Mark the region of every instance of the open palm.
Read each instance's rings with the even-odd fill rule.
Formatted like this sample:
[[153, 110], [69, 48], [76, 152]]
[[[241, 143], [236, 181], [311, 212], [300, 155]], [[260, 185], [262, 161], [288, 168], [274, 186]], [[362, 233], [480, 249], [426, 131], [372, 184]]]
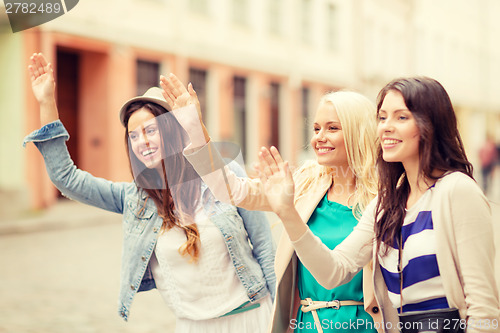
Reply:
[[187, 89], [183, 84], [175, 75], [171, 73], [168, 77], [160, 76], [160, 84], [163, 89], [163, 95], [167, 102], [171, 106], [173, 110], [189, 106], [190, 105], [194, 105], [198, 113], [198, 117], [201, 119], [202, 117], [200, 104], [196, 93], [191, 83], [188, 84]]
[[47, 61], [43, 54], [39, 53], [33, 55], [30, 59], [30, 63], [28, 67], [32, 84], [32, 89], [35, 97], [39, 103], [43, 103], [50, 100], [54, 98], [55, 84], [52, 65], [49, 63]]
[[265, 148], [262, 148], [259, 154], [259, 163], [258, 167], [261, 181], [263, 185], [269, 204], [275, 213], [281, 216], [284, 213], [294, 208], [294, 182], [287, 162], [284, 162], [276, 147], [271, 147], [270, 151]]

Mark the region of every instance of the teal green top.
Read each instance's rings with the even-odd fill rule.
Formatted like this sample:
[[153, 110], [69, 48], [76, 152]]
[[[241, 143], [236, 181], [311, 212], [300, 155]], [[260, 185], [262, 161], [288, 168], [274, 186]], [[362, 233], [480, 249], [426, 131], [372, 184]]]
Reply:
[[[313, 234], [319, 237], [328, 248], [333, 249], [349, 235], [357, 224], [357, 220], [353, 216], [352, 209], [338, 203], [329, 201], [326, 194], [323, 199], [319, 202], [309, 220], [308, 225]], [[363, 301], [362, 276], [362, 270], [348, 283], [329, 290], [322, 287], [299, 260], [298, 267], [298, 288], [301, 299], [310, 298], [314, 301], [344, 300]], [[363, 305], [357, 306], [344, 306], [339, 309], [325, 308], [316, 310], [324, 332], [376, 332], [372, 317], [365, 311]], [[291, 327], [295, 329], [295, 333], [310, 332], [317, 332], [312, 312], [303, 313], [299, 307], [296, 322], [291, 321]]]

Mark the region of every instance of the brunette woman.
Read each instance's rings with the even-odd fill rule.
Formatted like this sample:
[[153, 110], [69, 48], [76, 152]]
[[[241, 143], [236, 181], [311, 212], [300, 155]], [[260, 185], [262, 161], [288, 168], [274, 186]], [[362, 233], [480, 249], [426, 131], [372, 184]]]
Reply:
[[[375, 195], [377, 180], [375, 169], [376, 149], [376, 136], [375, 105], [365, 97], [355, 92], [340, 91], [325, 94], [319, 102], [311, 132], [311, 146], [316, 155], [316, 160], [307, 162], [295, 172], [294, 179], [297, 183], [297, 190], [292, 200], [302, 219], [307, 222], [312, 231], [332, 249], [354, 229], [365, 207]], [[283, 234], [278, 245], [276, 257], [277, 293], [271, 328], [272, 332], [360, 332], [376, 332], [374, 321], [378, 319], [378, 308], [373, 295], [373, 289], [369, 283], [371, 274], [370, 268], [352, 278], [352, 282], [337, 288], [323, 288], [314, 278], [302, 262], [298, 260], [287, 235]], [[252, 180], [239, 177], [227, 167], [218, 153], [217, 148], [209, 139], [199, 114], [180, 111], [174, 113], [190, 136], [192, 145], [186, 152], [187, 157], [218, 199], [247, 209], [272, 210], [268, 197], [272, 195], [257, 178]], [[187, 90], [174, 75], [161, 79], [166, 98], [175, 108], [188, 105], [192, 99], [196, 104], [196, 94], [189, 84]], [[360, 327], [353, 327], [352, 323], [357, 323]]]
[[493, 239], [492, 218], [488, 201], [472, 177], [472, 166], [467, 159], [457, 126], [457, 122], [450, 98], [440, 83], [427, 77], [398, 78], [386, 85], [379, 94], [377, 107], [379, 140], [378, 169], [380, 180], [378, 195], [368, 206], [359, 224], [347, 238], [333, 250], [324, 245], [302, 221], [293, 203], [293, 180], [287, 167], [276, 150], [266, 151], [262, 157], [263, 180], [269, 192], [275, 194], [267, 198], [283, 222], [299, 258], [323, 286], [330, 288], [343, 284], [373, 259], [375, 294], [384, 318], [384, 327], [387, 331], [420, 332], [498, 332], [499, 303], [493, 265], [495, 252]]
[[[170, 107], [163, 97], [159, 88], [151, 88], [143, 95], [127, 101], [120, 110], [120, 119], [125, 129], [125, 137], [134, 183], [114, 183], [91, 175], [77, 168], [69, 157], [65, 142], [70, 137], [59, 119], [54, 96], [55, 85], [52, 67], [41, 54], [33, 54], [29, 66], [34, 94], [40, 105], [41, 128], [28, 136], [24, 142], [33, 141], [43, 156], [51, 180], [64, 195], [78, 201], [122, 214], [124, 232], [119, 305], [119, 313], [126, 321], [135, 293], [156, 288], [177, 318], [176, 333], [264, 332], [271, 312], [272, 297], [275, 287], [275, 277], [273, 267], [274, 254], [269, 224], [262, 213], [246, 211], [216, 200], [181, 154], [187, 143], [187, 135], [170, 112]], [[232, 163], [233, 170], [241, 174], [242, 170]]]

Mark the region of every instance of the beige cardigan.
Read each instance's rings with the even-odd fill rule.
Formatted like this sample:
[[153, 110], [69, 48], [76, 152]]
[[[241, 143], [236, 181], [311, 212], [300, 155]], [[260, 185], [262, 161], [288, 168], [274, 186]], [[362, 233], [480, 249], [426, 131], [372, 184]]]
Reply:
[[[227, 167], [225, 174], [220, 171], [224, 169], [224, 163], [212, 143], [210, 143], [194, 153], [185, 155], [195, 169], [219, 200], [227, 202], [249, 210], [255, 210], [272, 211], [259, 179], [237, 178]], [[297, 257], [287, 234], [283, 231], [277, 248], [275, 262], [275, 270], [277, 282], [277, 288], [270, 327], [270, 331], [274, 333], [283, 333], [290, 329], [290, 321], [295, 318], [299, 303], [298, 290], [296, 284]], [[313, 190], [296, 202], [296, 208], [303, 221], [308, 221], [314, 210], [331, 185], [331, 176], [317, 177], [312, 187]], [[371, 281], [371, 269], [368, 265], [363, 273], [364, 308], [376, 321], [381, 322], [382, 318], [376, 302]], [[221, 184], [221, 179], [225, 179], [225, 184]], [[359, 272], [360, 268], [355, 271]]]
[[[436, 199], [431, 208], [437, 242], [436, 247], [436, 256], [447, 299], [451, 307], [459, 308], [461, 318], [468, 320], [467, 333], [477, 332], [492, 333], [500, 330], [492, 328], [491, 321], [500, 319], [498, 292], [494, 275], [494, 254], [495, 256], [491, 211], [487, 200], [473, 179], [460, 172], [453, 172], [438, 180], [435, 187]], [[350, 276], [372, 259], [374, 264], [373, 282], [376, 295], [385, 322], [384, 327], [390, 332], [399, 332], [395, 329], [398, 322], [397, 313], [388, 299], [387, 290], [373, 245], [374, 233], [374, 217], [375, 199], [366, 209], [361, 220], [352, 233], [335, 250], [330, 250], [316, 237], [309, 231], [293, 244], [300, 259], [319, 282], [327, 288], [332, 288], [342, 283], [345, 278]]]
[[[291, 242], [286, 232], [283, 232], [278, 245], [275, 262], [275, 270], [277, 281], [277, 290], [274, 305], [270, 332], [279, 333], [286, 332], [290, 326], [290, 320], [295, 318], [299, 304], [298, 290], [296, 284], [297, 257]], [[315, 190], [300, 199], [296, 203], [296, 208], [303, 221], [308, 221], [314, 210], [331, 185], [331, 177], [327, 177], [317, 178], [313, 187]], [[372, 269], [366, 265], [363, 276], [364, 309], [372, 316], [375, 321], [382, 322], [382, 317], [375, 299], [371, 279]]]

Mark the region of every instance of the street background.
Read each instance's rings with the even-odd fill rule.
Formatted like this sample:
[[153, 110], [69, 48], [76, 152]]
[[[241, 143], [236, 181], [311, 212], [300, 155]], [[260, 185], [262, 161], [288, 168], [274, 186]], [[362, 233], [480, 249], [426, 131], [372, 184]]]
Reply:
[[175, 319], [157, 291], [138, 293], [134, 300], [129, 321], [125, 322], [118, 314], [118, 301], [122, 238], [121, 215], [107, 212], [69, 200], [63, 200], [50, 209], [34, 217], [0, 223], [0, 333], [60, 333], [121, 332], [140, 333], [173, 332], [175, 325]]
[[[68, 200], [63, 200], [50, 209], [35, 217], [6, 221], [0, 225], [0, 333], [80, 333], [121, 332], [140, 333], [173, 332], [175, 328], [175, 318], [166, 306], [158, 293], [154, 290], [137, 294], [132, 306], [129, 321], [125, 322], [118, 316], [117, 309], [121, 247], [121, 216]], [[497, 282], [500, 286], [500, 201], [491, 201], [493, 215], [496, 250], [496, 274]], [[276, 242], [281, 232], [281, 224], [277, 224], [275, 215], [270, 213], [269, 220], [272, 225], [274, 238]]]
[[[320, 97], [327, 91], [344, 89], [359, 91], [375, 102], [378, 91], [394, 77], [425, 75], [439, 80], [449, 93], [457, 115], [461, 135], [478, 183], [483, 185], [479, 152], [488, 137], [500, 148], [500, 2], [496, 0], [149, 0], [82, 0], [67, 13], [45, 24], [17, 33], [12, 33], [4, 2], [0, 0], [0, 333], [51, 332], [172, 332], [176, 323], [156, 291], [137, 294], [133, 304], [129, 321], [125, 323], [117, 314], [117, 305], [121, 248], [121, 217], [63, 199], [48, 178], [40, 154], [31, 143], [23, 150], [21, 143], [26, 135], [40, 126], [38, 105], [34, 99], [26, 67], [31, 54], [42, 51], [55, 67], [57, 96], [60, 117], [71, 136], [68, 147], [75, 164], [93, 175], [115, 181], [131, 181], [131, 177], [118, 112], [123, 102], [158, 84], [158, 75], [173, 72], [185, 83], [192, 82], [201, 102], [204, 121], [213, 140], [236, 142], [241, 147], [247, 168], [256, 160], [259, 147], [274, 145], [294, 167], [313, 156], [308, 144], [312, 131], [311, 123]], [[488, 196], [492, 202], [496, 242], [499, 249], [500, 197], [500, 164], [489, 185]], [[279, 237], [283, 227], [269, 214], [275, 240]], [[497, 254], [497, 281], [500, 266]]]

